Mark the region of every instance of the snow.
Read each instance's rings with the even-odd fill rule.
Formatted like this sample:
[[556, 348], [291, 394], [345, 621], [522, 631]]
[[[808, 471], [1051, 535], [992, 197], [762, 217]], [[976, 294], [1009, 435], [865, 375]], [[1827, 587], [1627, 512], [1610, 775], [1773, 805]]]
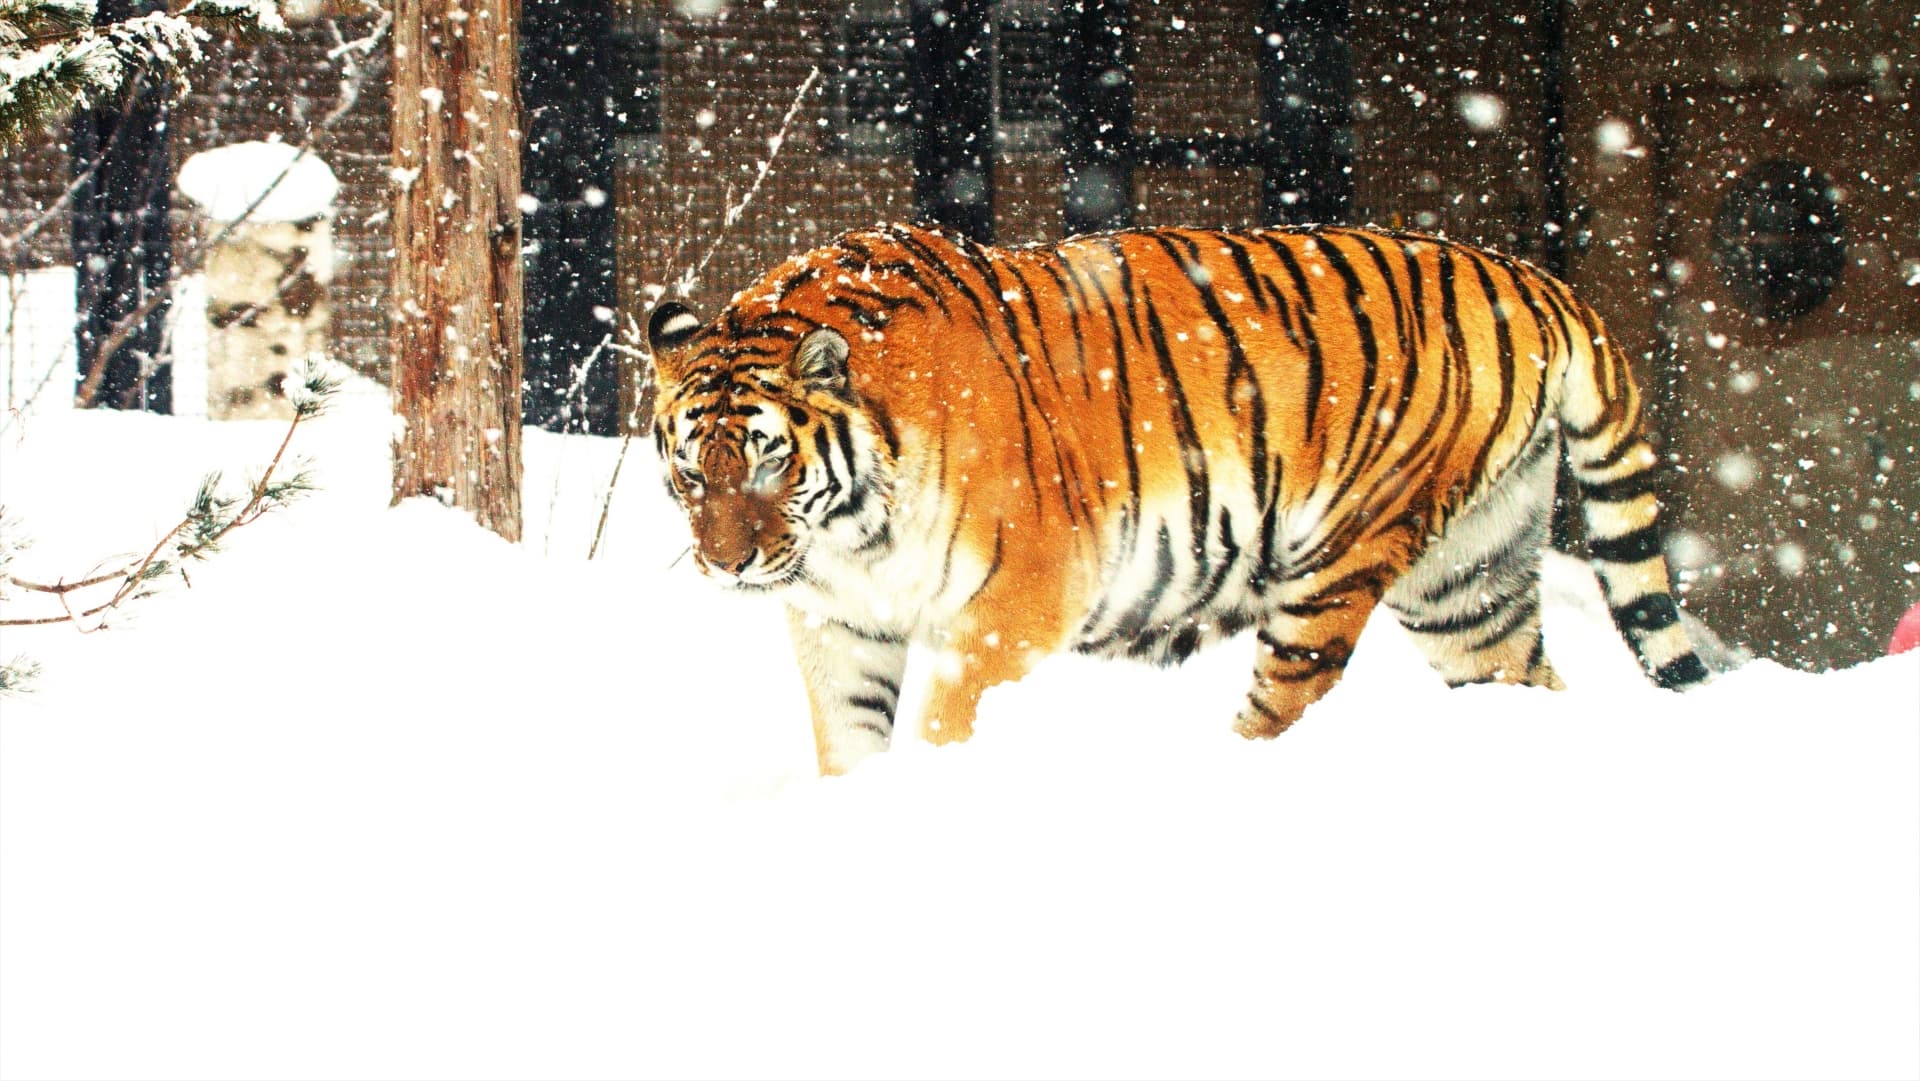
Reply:
[[[1344, 683], [1280, 740], [1246, 744], [1227, 730], [1250, 669], [1244, 640], [1168, 672], [1065, 657], [988, 696], [972, 742], [937, 750], [910, 738], [841, 779], [815, 779], [803, 697], [772, 602], [722, 593], [698, 577], [644, 441], [624, 464], [600, 558], [585, 559], [618, 442], [527, 431], [527, 542], [514, 547], [429, 500], [388, 507], [390, 414], [383, 390], [358, 380], [293, 445], [316, 462], [320, 492], [229, 537], [223, 553], [101, 631], [6, 628], [0, 658], [24, 652], [44, 666], [37, 691], [0, 703], [0, 1071], [16, 1078], [923, 1076], [1915, 1077], [1920, 1066], [1920, 651], [1815, 676], [1757, 661], [1684, 698], [1646, 685], [1577, 563], [1549, 564], [1548, 647], [1570, 690], [1440, 686], [1390, 619], [1370, 626]], [[0, 493], [36, 542], [11, 573], [75, 577], [114, 552], [143, 550], [178, 517], [206, 469], [238, 477], [272, 453], [281, 425], [69, 410], [52, 394], [0, 436]]]
[[[299, 222], [331, 215], [339, 185], [334, 173], [318, 156], [286, 143], [277, 141], [245, 141], [205, 150], [190, 156], [179, 171], [177, 186], [214, 221], [233, 222], [244, 217], [253, 222]], [[256, 200], [262, 201], [248, 214]]]

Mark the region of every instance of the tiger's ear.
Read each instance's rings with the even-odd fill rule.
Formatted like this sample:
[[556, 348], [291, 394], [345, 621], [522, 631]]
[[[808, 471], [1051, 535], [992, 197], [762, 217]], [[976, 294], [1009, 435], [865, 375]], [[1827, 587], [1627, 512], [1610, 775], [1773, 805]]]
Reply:
[[677, 369], [669, 363], [667, 354], [684, 344], [700, 329], [701, 321], [689, 308], [676, 302], [668, 301], [657, 305], [649, 319], [647, 337], [652, 357], [655, 378], [662, 383], [670, 383], [678, 377]]
[[677, 302], [667, 301], [656, 307], [650, 318], [648, 326], [648, 340], [650, 348], [656, 352], [677, 347], [685, 342], [701, 325], [700, 319], [687, 307]]
[[796, 350], [793, 362], [793, 373], [810, 389], [834, 391], [845, 391], [849, 385], [847, 362], [849, 347], [847, 339], [837, 331], [828, 327], [821, 327], [804, 336]]

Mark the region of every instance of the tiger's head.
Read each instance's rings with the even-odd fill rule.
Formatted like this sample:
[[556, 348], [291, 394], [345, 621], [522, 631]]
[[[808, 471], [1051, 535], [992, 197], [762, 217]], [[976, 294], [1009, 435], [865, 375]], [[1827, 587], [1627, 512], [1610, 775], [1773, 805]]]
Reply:
[[889, 543], [892, 456], [883, 433], [852, 388], [849, 338], [839, 329], [775, 308], [748, 319], [734, 307], [707, 326], [685, 306], [667, 301], [653, 312], [648, 330], [656, 380], [654, 434], [669, 491], [689, 517], [697, 565], [706, 575], [738, 588], [765, 591], [808, 579], [808, 555], [841, 557], [878, 551]]

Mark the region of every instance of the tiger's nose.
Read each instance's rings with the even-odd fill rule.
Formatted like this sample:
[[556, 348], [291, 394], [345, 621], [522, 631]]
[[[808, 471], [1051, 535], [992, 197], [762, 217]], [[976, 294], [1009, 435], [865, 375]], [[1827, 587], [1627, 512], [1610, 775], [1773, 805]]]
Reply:
[[736, 577], [741, 575], [757, 558], [759, 553], [753, 549], [748, 549], [742, 557], [731, 561], [723, 560], [709, 560], [710, 564], [718, 569]]

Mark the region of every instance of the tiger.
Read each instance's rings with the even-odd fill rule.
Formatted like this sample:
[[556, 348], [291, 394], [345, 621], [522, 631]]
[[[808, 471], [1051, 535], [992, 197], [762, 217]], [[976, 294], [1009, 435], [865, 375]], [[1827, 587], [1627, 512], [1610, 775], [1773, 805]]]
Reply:
[[1257, 642], [1253, 681], [1233, 726], [1250, 739], [1278, 736], [1339, 681], [1370, 614], [1384, 603], [1449, 686], [1490, 681], [1560, 689], [1542, 643], [1540, 581], [1563, 445], [1581, 501], [1589, 551], [1614, 622], [1654, 684], [1679, 691], [1710, 678], [1681, 621], [1662, 550], [1654, 452], [1629, 366], [1594, 312], [1557, 279], [1516, 258], [1439, 237], [1359, 227], [1140, 228], [1001, 249], [935, 225], [885, 224], [848, 233], [777, 266], [706, 322], [677, 300], [658, 303], [646, 328], [655, 388], [652, 430], [668, 491], [688, 518], [698, 570], [733, 590], [782, 598], [823, 774], [839, 774], [891, 744], [910, 644], [933, 655], [919, 732], [934, 744], [969, 739], [982, 693], [1061, 651], [1170, 664], [1251, 628]]

